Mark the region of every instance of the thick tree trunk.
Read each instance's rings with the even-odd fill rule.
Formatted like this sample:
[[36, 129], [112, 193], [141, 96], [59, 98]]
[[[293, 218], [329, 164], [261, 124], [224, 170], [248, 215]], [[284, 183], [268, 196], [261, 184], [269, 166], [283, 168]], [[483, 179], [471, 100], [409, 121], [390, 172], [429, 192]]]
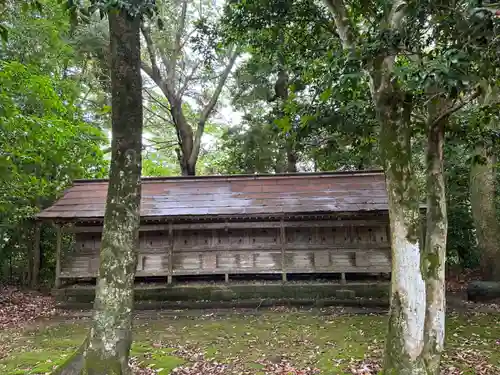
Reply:
[[297, 158], [295, 153], [293, 149], [293, 144], [292, 146], [291, 142], [287, 142], [286, 152], [287, 162], [286, 172], [289, 173], [296, 173], [297, 171]]
[[131, 341], [133, 298], [133, 287], [137, 260], [138, 234], [140, 219], [140, 207], [141, 187], [140, 183], [142, 136], [142, 85], [140, 69], [140, 17], [131, 18], [125, 10], [109, 11], [110, 40], [112, 63], [112, 154], [109, 183], [100, 256], [100, 266], [95, 298], [93, 324], [88, 337], [79, 350], [56, 374], [121, 375], [130, 373], [128, 364]]
[[483, 280], [500, 280], [500, 254], [499, 227], [496, 214], [495, 199], [495, 159], [485, 146], [478, 146], [472, 162], [470, 180], [470, 187], [472, 214], [477, 235], [478, 243], [481, 252], [480, 263], [482, 276]]
[[177, 149], [177, 156], [182, 176], [194, 176], [196, 173], [196, 169], [197, 157], [193, 158], [192, 156], [194, 151], [194, 133], [192, 128], [185, 117], [180, 107], [175, 106], [172, 110], [172, 114], [176, 128], [180, 148]]
[[382, 160], [386, 176], [391, 233], [392, 267], [391, 305], [389, 315], [389, 323], [385, 350], [384, 375], [413, 375], [426, 374], [425, 365], [421, 356], [424, 346], [425, 296], [425, 285], [421, 270], [419, 200], [415, 178], [411, 165], [411, 147], [410, 143], [411, 133], [409, 118], [411, 110], [411, 103], [405, 101], [405, 96], [395, 88], [386, 85], [383, 90], [374, 92], [374, 99], [381, 127], [380, 141]]
[[193, 164], [188, 161], [190, 160], [185, 160], [181, 155], [182, 159], [180, 162], [181, 168], [181, 172], [182, 176], [195, 176], [196, 174], [196, 164], [193, 165]]
[[428, 141], [426, 158], [427, 200], [425, 245], [422, 256], [422, 268], [426, 286], [426, 310], [424, 332], [424, 339], [425, 343], [423, 357], [428, 375], [438, 375], [439, 371], [441, 355], [444, 344], [445, 322], [445, 267], [447, 232], [448, 223], [447, 218], [446, 197], [443, 159], [445, 126], [448, 118], [443, 118], [437, 122], [435, 121], [446, 106], [447, 102], [440, 99], [432, 100], [429, 106]]

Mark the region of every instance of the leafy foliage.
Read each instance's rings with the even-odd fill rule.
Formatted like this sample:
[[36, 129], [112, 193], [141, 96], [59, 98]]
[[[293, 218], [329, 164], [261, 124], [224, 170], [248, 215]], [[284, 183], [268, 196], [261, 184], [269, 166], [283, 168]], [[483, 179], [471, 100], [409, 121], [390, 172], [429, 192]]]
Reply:
[[0, 99], [0, 124], [2, 157], [0, 161], [1, 174], [6, 177], [2, 180], [2, 200], [0, 204], [1, 212], [9, 212], [16, 207], [20, 210], [19, 217], [28, 216], [31, 205], [41, 207], [74, 178], [101, 175], [103, 171], [97, 162], [103, 156], [99, 147], [105, 140], [101, 132], [83, 119], [82, 114], [75, 105], [73, 88], [67, 82], [54, 80], [51, 76], [37, 74], [35, 67], [27, 67], [16, 62], [4, 62], [0, 67], [0, 81], [2, 88]]
[[[3, 177], [0, 183], [0, 236], [3, 240], [1, 246], [0, 266], [3, 274], [7, 272], [4, 267], [8, 259], [17, 267], [17, 261], [24, 263], [32, 243], [31, 227], [27, 221], [38, 211], [52, 202], [74, 178], [101, 177], [105, 175], [105, 165], [101, 148], [106, 142], [104, 135], [95, 125], [86, 121], [85, 114], [80, 108], [80, 94], [78, 82], [66, 77], [64, 70], [70, 60], [56, 60], [56, 49], [60, 56], [69, 56], [72, 48], [61, 42], [57, 24], [61, 21], [55, 13], [51, 23], [46, 18], [30, 20], [20, 17], [17, 24], [2, 52], [3, 58], [0, 64], [0, 171]], [[23, 43], [22, 30], [30, 36], [38, 26], [40, 50]]]

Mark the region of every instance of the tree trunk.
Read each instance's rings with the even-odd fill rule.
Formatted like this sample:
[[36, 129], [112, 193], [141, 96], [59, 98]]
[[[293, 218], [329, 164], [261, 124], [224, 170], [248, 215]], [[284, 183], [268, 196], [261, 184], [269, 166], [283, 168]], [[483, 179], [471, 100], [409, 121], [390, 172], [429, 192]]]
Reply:
[[64, 375], [85, 374], [92, 375], [115, 375], [130, 374], [128, 363], [131, 340], [134, 277], [137, 263], [138, 234], [140, 219], [142, 127], [142, 84], [140, 68], [140, 18], [128, 15], [125, 9], [108, 12], [110, 33], [111, 63], [113, 68], [111, 74], [112, 96], [112, 157], [100, 256], [100, 266], [95, 298], [93, 324], [87, 338], [75, 355], [55, 373]]
[[447, 118], [443, 118], [437, 122], [434, 121], [448, 104], [444, 99], [431, 100], [428, 110], [429, 114], [427, 150], [426, 159], [427, 199], [425, 244], [422, 256], [422, 268], [426, 286], [426, 310], [424, 330], [424, 339], [425, 343], [423, 357], [428, 375], [438, 375], [439, 371], [441, 355], [444, 344], [445, 322], [445, 267], [447, 232], [448, 223], [447, 218], [446, 195], [445, 189], [443, 156], [444, 150], [444, 137]]
[[181, 172], [182, 176], [195, 176], [196, 174], [196, 164], [194, 165], [188, 161], [186, 160], [182, 160], [181, 163]]
[[191, 161], [194, 148], [194, 135], [193, 130], [182, 112], [180, 105], [172, 107], [172, 114], [175, 125], [177, 131], [177, 135], [180, 147], [177, 150], [177, 154], [182, 176], [194, 176], [196, 173], [196, 166], [197, 158], [193, 158], [195, 161]]
[[297, 165], [296, 167], [297, 162], [297, 158], [295, 153], [293, 149], [293, 143], [287, 140], [286, 149], [287, 164], [286, 171], [288, 173], [296, 173], [297, 171]]
[[419, 201], [415, 177], [411, 164], [410, 123], [411, 103], [407, 101], [404, 94], [392, 86], [387, 80], [380, 91], [375, 91], [373, 97], [381, 127], [380, 140], [382, 160], [386, 176], [391, 234], [392, 270], [391, 303], [384, 361], [384, 375], [411, 375], [426, 374], [425, 365], [421, 356], [424, 345], [425, 297], [425, 285], [421, 270], [420, 238]]
[[477, 236], [478, 244], [481, 251], [480, 261], [482, 280], [500, 280], [500, 251], [498, 234], [500, 229], [497, 221], [495, 201], [495, 159], [489, 150], [483, 145], [477, 147], [472, 163], [470, 179], [470, 187], [472, 214]]

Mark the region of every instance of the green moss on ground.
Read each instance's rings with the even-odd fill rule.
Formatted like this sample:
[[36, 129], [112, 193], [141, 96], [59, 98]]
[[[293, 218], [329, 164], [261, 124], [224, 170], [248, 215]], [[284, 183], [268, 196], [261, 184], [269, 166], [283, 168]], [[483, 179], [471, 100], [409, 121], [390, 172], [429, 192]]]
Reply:
[[[205, 357], [224, 362], [232, 362], [240, 358], [244, 367], [256, 374], [262, 371], [262, 359], [276, 361], [282, 358], [290, 361], [297, 367], [316, 366], [326, 375], [345, 374], [352, 362], [363, 359], [366, 355], [381, 356], [387, 320], [385, 316], [336, 316], [320, 315], [304, 312], [268, 312], [260, 315], [246, 316], [239, 314], [220, 317], [209, 316], [141, 319], [135, 322], [134, 341], [131, 354], [145, 365], [153, 366], [164, 375], [186, 362], [175, 354], [175, 348], [181, 346], [198, 348], [205, 353]], [[9, 331], [0, 333], [0, 355], [8, 353], [0, 362], [0, 373], [6, 375], [23, 374], [43, 374], [51, 371], [53, 367], [61, 363], [85, 338], [88, 322], [65, 322], [64, 323], [22, 331]], [[491, 314], [457, 315], [448, 315], [445, 362], [473, 373], [474, 359], [469, 356], [467, 360], [457, 360], [457, 353], [468, 351], [484, 359], [494, 366], [500, 366], [500, 353], [498, 341], [500, 337], [500, 316]]]

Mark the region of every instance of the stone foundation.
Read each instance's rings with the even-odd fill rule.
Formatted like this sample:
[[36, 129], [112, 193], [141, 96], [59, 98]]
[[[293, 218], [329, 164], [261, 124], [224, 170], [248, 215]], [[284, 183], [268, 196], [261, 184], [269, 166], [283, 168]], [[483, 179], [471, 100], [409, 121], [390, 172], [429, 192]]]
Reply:
[[[247, 307], [266, 307], [278, 305], [309, 306], [307, 305], [320, 306], [342, 305], [351, 306], [389, 306], [389, 283], [281, 283], [215, 283], [166, 285], [162, 284], [137, 284], [135, 291], [135, 309], [190, 308]], [[92, 308], [95, 292], [93, 285], [75, 285], [53, 290], [60, 308], [76, 308], [81, 309]]]

